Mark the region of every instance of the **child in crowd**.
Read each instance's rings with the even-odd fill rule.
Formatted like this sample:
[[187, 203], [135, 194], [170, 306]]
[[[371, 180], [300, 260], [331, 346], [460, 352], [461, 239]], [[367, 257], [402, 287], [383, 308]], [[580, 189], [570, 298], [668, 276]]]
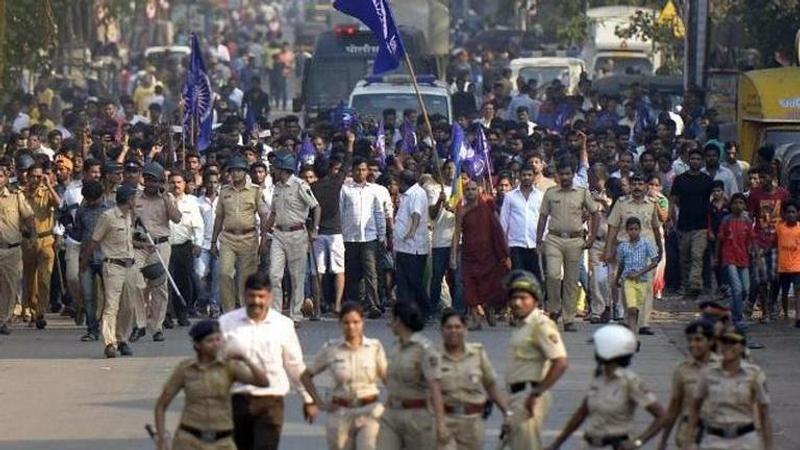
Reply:
[[618, 268], [615, 280], [617, 285], [622, 287], [626, 305], [626, 325], [638, 335], [638, 318], [639, 312], [648, 296], [648, 290], [653, 288], [649, 282], [649, 272], [656, 268], [659, 260], [657, 250], [654, 244], [648, 240], [640, 238], [641, 228], [641, 221], [636, 217], [631, 217], [626, 220], [625, 226], [630, 240], [621, 242], [617, 248], [617, 256]]
[[722, 219], [717, 233], [718, 251], [715, 258], [719, 262], [720, 272], [725, 275], [726, 280], [731, 289], [732, 299], [732, 318], [735, 326], [740, 329], [744, 323], [743, 310], [744, 301], [748, 298], [750, 289], [750, 254], [754, 249], [754, 233], [751, 219], [746, 212], [746, 197], [740, 193], [736, 193], [731, 197], [730, 206], [730, 213]]
[[777, 224], [776, 229], [777, 239], [779, 280], [784, 314], [784, 318], [788, 320], [788, 295], [790, 286], [794, 286], [795, 308], [795, 327], [800, 328], [800, 317], [798, 313], [800, 309], [800, 228], [798, 224], [798, 204], [790, 199], [783, 206], [783, 220]]

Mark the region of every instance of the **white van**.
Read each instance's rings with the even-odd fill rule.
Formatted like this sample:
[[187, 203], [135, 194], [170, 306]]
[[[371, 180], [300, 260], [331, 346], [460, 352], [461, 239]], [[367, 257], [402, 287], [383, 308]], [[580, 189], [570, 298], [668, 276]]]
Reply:
[[[350, 95], [348, 106], [355, 109], [360, 118], [370, 117], [377, 121], [381, 119], [384, 110], [391, 108], [396, 110], [399, 117], [404, 109], [414, 109], [421, 113], [418, 100], [410, 76], [404, 75], [393, 75], [389, 76], [373, 76], [358, 82]], [[452, 123], [453, 117], [451, 91], [447, 84], [437, 80], [433, 76], [417, 75], [417, 81], [429, 116], [439, 114], [447, 118], [448, 123]]]
[[567, 89], [567, 93], [570, 95], [576, 94], [581, 74], [584, 70], [584, 63], [581, 59], [568, 57], [531, 57], [527, 58], [519, 58], [515, 59], [510, 62], [511, 74], [511, 82], [516, 88], [516, 80], [521, 76], [527, 81], [532, 79], [536, 79], [540, 88], [548, 84], [557, 78]]

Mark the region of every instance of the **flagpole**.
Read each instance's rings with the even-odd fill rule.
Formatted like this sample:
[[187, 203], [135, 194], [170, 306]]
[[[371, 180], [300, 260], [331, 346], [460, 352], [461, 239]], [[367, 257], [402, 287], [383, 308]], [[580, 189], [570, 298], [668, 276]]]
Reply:
[[434, 138], [432, 127], [424, 100], [420, 91], [413, 65], [407, 52], [404, 55], [405, 62], [409, 71], [418, 101], [421, 109], [428, 133], [433, 143], [433, 149], [435, 165], [435, 178], [441, 183], [441, 163]]

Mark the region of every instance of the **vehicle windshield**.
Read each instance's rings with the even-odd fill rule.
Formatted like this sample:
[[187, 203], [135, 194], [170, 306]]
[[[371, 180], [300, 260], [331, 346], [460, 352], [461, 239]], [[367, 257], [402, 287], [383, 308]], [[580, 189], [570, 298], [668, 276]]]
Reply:
[[309, 74], [306, 102], [308, 106], [327, 107], [334, 106], [340, 102], [346, 102], [354, 85], [367, 74], [369, 69], [367, 61], [363, 59], [354, 59], [352, 60], [323, 60], [315, 61], [313, 70]]
[[653, 73], [653, 67], [651, 62], [647, 58], [612, 56], [602, 56], [597, 58], [595, 65], [595, 77], [605, 76], [615, 74], [638, 75], [649, 75]]
[[551, 67], [524, 67], [520, 69], [519, 73], [525, 80], [527, 82], [532, 79], [537, 80], [539, 86], [543, 86], [550, 83], [554, 80], [558, 80], [565, 86], [569, 86], [569, 67], [565, 66], [553, 66]]
[[[414, 109], [419, 110], [419, 105], [415, 93], [365, 93], [353, 96], [351, 107], [353, 107], [361, 118], [370, 117], [376, 120], [380, 119], [385, 109], [393, 108], [397, 111], [402, 111], [406, 109]], [[448, 109], [448, 97], [443, 95], [423, 94], [423, 98], [429, 115], [440, 114], [450, 120]]]
[[778, 129], [776, 130], [766, 130], [764, 136], [764, 144], [770, 144], [777, 148], [783, 145], [789, 144], [800, 143], [800, 130], [794, 129]]

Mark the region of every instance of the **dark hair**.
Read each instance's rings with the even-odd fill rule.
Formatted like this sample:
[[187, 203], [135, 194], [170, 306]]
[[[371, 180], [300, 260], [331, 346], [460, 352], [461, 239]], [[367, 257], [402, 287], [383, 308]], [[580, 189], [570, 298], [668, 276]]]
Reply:
[[800, 206], [798, 206], [798, 204], [794, 199], [790, 199], [786, 201], [783, 204], [781, 209], [785, 212], [789, 207], [793, 207], [797, 210], [800, 210]]
[[704, 158], [704, 153], [701, 149], [697, 148], [693, 148], [688, 152], [688, 156], [691, 157], [691, 155], [696, 154], [700, 156], [702, 158]]
[[747, 198], [743, 193], [737, 192], [732, 195], [730, 199], [730, 203], [732, 203], [736, 200], [740, 200], [746, 204], [747, 202]]
[[341, 305], [341, 308], [339, 314], [339, 320], [341, 320], [348, 314], [352, 312], [356, 312], [360, 317], [364, 318], [364, 310], [362, 306], [358, 303], [353, 301], [347, 301]]
[[641, 222], [639, 218], [637, 217], [630, 217], [626, 220], [625, 225], [626, 229], [632, 225], [638, 225], [641, 229]]
[[264, 290], [271, 291], [271, 283], [269, 275], [260, 272], [256, 272], [251, 275], [246, 279], [245, 284], [245, 290]]
[[440, 326], [444, 326], [450, 318], [457, 317], [462, 324], [466, 325], [466, 319], [463, 314], [459, 313], [459, 312], [452, 308], [447, 308], [441, 312]]
[[559, 159], [557, 163], [557, 171], [560, 171], [564, 169], [568, 169], [573, 172], [575, 172], [575, 163], [572, 157], [564, 157], [560, 159]]
[[103, 194], [103, 188], [102, 184], [98, 181], [88, 180], [82, 183], [81, 193], [85, 199], [92, 201], [99, 199]]
[[403, 170], [400, 175], [400, 181], [404, 184], [411, 186], [413, 186], [418, 180], [417, 174], [413, 171], [409, 170]]
[[699, 333], [705, 336], [706, 338], [711, 339], [714, 334], [714, 323], [708, 320], [704, 319], [698, 319], [693, 321], [686, 326], [684, 330], [685, 335], [695, 334]]
[[713, 180], [712, 183], [712, 190], [717, 188], [725, 190], [724, 189], [724, 184], [722, 180]]
[[218, 321], [214, 319], [207, 319], [196, 323], [191, 327], [189, 331], [189, 335], [193, 340], [195, 342], [200, 342], [208, 336], [215, 333], [219, 333], [221, 330], [220, 325]]
[[424, 328], [425, 320], [421, 311], [415, 302], [411, 301], [398, 301], [393, 308], [393, 317], [397, 319], [405, 326], [413, 332], [419, 332]]
[[767, 175], [771, 177], [774, 177], [775, 173], [774, 167], [770, 164], [764, 164], [760, 166], [759, 165], [757, 172], [762, 175]]

